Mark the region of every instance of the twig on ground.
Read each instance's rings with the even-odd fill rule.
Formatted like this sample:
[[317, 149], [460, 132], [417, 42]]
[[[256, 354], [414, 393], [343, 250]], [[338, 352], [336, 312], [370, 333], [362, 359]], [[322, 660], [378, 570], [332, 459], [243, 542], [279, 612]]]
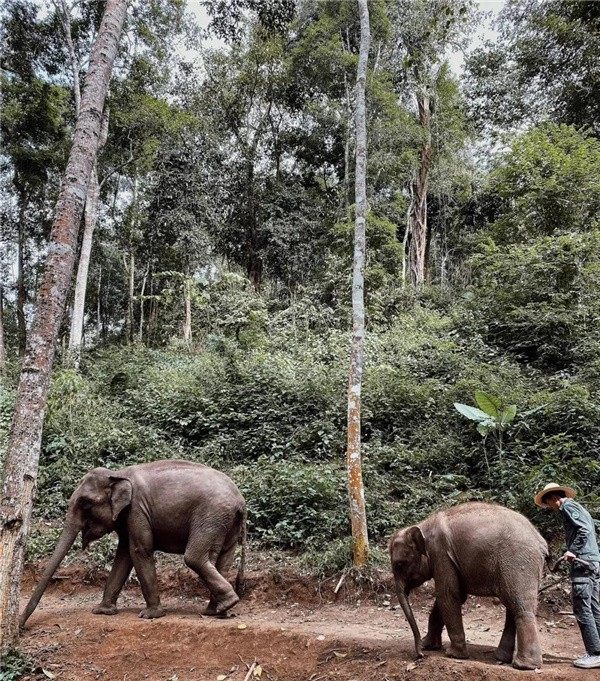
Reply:
[[337, 594], [343, 583], [345, 579], [347, 574], [347, 570], [344, 570], [341, 577], [336, 586], [334, 589], [334, 594]]
[[244, 681], [249, 681], [256, 666], [256, 660], [255, 660], [250, 667], [247, 674], [244, 679]]

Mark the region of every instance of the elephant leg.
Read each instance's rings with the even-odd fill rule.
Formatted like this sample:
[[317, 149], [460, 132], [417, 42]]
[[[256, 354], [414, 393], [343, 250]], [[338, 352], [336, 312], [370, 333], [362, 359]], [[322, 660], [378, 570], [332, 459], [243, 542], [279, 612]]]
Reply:
[[522, 611], [514, 614], [516, 629], [516, 651], [513, 660], [513, 666], [518, 669], [530, 670], [542, 667], [542, 654], [539, 639], [535, 611], [532, 607], [532, 610], [526, 612]]
[[495, 652], [496, 659], [504, 663], [512, 663], [515, 645], [516, 629], [515, 619], [509, 608], [507, 608], [506, 613], [505, 624], [502, 636], [498, 647]]
[[101, 603], [91, 611], [95, 614], [99, 614], [112, 615], [118, 612], [116, 605], [118, 597], [132, 569], [133, 565], [129, 551], [128, 541], [120, 536], [114, 561], [105, 586]]
[[465, 659], [469, 657], [463, 623], [461, 609], [466, 597], [460, 588], [457, 574], [434, 575], [436, 586], [436, 601], [438, 602], [441, 615], [450, 639], [450, 644], [446, 650], [446, 654], [450, 657]]
[[209, 590], [211, 595], [209, 605], [210, 611], [206, 614], [212, 614], [219, 615], [224, 613], [236, 604], [239, 600], [239, 598], [227, 580], [223, 577], [215, 566], [209, 559], [209, 550], [192, 544], [188, 546], [184, 555], [185, 564], [196, 572], [205, 583]]
[[440, 650], [442, 647], [442, 634], [444, 626], [444, 622], [441, 613], [439, 604], [436, 598], [429, 616], [427, 633], [422, 642], [422, 646], [423, 650]]
[[140, 617], [146, 619], [151, 619], [164, 616], [165, 612], [161, 606], [157, 582], [156, 569], [153, 552], [148, 536], [142, 539], [132, 540], [131, 544], [130, 553], [135, 570], [141, 585], [142, 591], [147, 607], [140, 612]]
[[[221, 576], [226, 579], [229, 573], [234, 560], [237, 541], [233, 545], [222, 551], [218, 557], [215, 566]], [[204, 615], [214, 616], [218, 615], [217, 609], [218, 601], [212, 593], [207, 606], [203, 613]]]

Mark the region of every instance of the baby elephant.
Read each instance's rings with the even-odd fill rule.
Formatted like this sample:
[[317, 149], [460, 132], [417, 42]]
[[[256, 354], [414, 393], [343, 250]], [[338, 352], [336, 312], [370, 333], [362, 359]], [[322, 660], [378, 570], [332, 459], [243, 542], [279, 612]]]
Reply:
[[[535, 669], [542, 665], [536, 618], [539, 586], [542, 576], [544, 562], [548, 554], [547, 544], [529, 521], [519, 513], [498, 505], [476, 502], [463, 504], [434, 514], [415, 526], [398, 531], [392, 538], [390, 545], [391, 561], [399, 602], [413, 631], [417, 655], [422, 656], [422, 649], [432, 650], [441, 648], [442, 629], [446, 626], [450, 640], [447, 655], [458, 658], [468, 658], [461, 608], [468, 594], [498, 597], [506, 608], [505, 628], [495, 655], [499, 661], [512, 663], [517, 669]], [[423, 642], [408, 599], [410, 591], [433, 577], [435, 584], [435, 602], [429, 617], [428, 632]]]
[[132, 466], [116, 471], [98, 467], [87, 474], [70, 498], [64, 528], [54, 552], [20, 620], [22, 627], [36, 607], [51, 578], [80, 532], [84, 549], [91, 542], [113, 531], [118, 534], [118, 545], [113, 565], [105, 586], [102, 602], [92, 611], [97, 614], [117, 614], [116, 600], [134, 566], [147, 606], [139, 615], [145, 619], [164, 616], [159, 597], [153, 551], [183, 554], [185, 563], [201, 577], [210, 591], [210, 600], [204, 614], [220, 615], [236, 604], [239, 598], [225, 577], [232, 564], [237, 543], [242, 542], [241, 564], [236, 583], [238, 592], [243, 577], [246, 543], [246, 503], [237, 487], [227, 475], [204, 465], [181, 460], [164, 460]]

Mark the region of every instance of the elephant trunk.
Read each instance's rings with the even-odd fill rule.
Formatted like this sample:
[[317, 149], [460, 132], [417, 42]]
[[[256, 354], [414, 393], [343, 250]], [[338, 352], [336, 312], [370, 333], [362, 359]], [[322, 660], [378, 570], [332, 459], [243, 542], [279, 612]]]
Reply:
[[42, 577], [30, 599], [19, 621], [19, 626], [23, 627], [28, 619], [35, 609], [53, 575], [74, 542], [80, 530], [79, 526], [75, 524], [69, 524], [64, 528], [53, 553], [43, 573]]
[[399, 603], [412, 630], [414, 638], [416, 655], [420, 658], [423, 657], [421, 637], [419, 629], [415, 619], [413, 611], [407, 596], [405, 586], [400, 580], [396, 580], [396, 590]]

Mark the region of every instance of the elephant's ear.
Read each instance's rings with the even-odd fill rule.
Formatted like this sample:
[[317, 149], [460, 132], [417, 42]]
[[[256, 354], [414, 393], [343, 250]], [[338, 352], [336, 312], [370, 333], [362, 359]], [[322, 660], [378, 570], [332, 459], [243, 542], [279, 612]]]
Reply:
[[414, 526], [408, 529], [410, 538], [416, 547], [420, 554], [427, 555], [427, 549], [425, 539], [423, 534], [421, 530], [418, 526]]
[[109, 479], [111, 488], [110, 493], [110, 499], [113, 521], [115, 521], [123, 509], [130, 505], [132, 498], [132, 492], [133, 490], [131, 482], [126, 478], [122, 478], [115, 476], [110, 476]]

